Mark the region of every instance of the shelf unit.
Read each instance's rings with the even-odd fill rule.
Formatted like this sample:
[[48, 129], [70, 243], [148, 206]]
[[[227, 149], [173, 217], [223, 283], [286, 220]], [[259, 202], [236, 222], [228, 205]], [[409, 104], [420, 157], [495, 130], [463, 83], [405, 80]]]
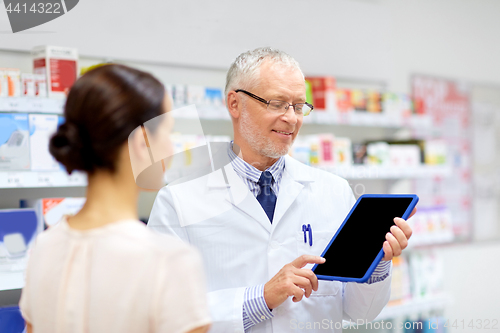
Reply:
[[347, 167], [323, 166], [318, 166], [317, 168], [333, 173], [347, 179], [393, 179], [416, 178], [448, 177], [451, 173], [451, 168], [444, 166], [433, 166], [423, 165], [415, 167], [388, 167], [372, 165], [354, 165]]
[[86, 186], [87, 182], [86, 175], [83, 173], [73, 172], [70, 176], [63, 170], [59, 171], [4, 171], [0, 172], [0, 188], [23, 188], [58, 187], [73, 187]]
[[65, 100], [63, 99], [39, 98], [29, 97], [4, 97], [0, 99], [0, 112], [16, 112], [37, 113], [62, 114], [64, 106]]
[[416, 316], [426, 312], [438, 311], [443, 310], [446, 305], [450, 303], [449, 297], [444, 294], [440, 294], [436, 295], [431, 295], [424, 298], [419, 298], [405, 301], [400, 304], [394, 305], [389, 305], [384, 308], [375, 320], [377, 321], [398, 318]]
[[[365, 112], [356, 112], [341, 114], [329, 111], [319, 110], [313, 116], [304, 118], [304, 123], [309, 124], [382, 127], [382, 128], [427, 127], [430, 121], [428, 117], [415, 115], [405, 118], [395, 118], [380, 114], [373, 114]], [[347, 179], [390, 179], [413, 178], [446, 177], [451, 171], [447, 166], [428, 166], [424, 165], [411, 168], [400, 168], [364, 165], [354, 165], [347, 167], [325, 166], [316, 166], [321, 169], [338, 175]], [[45, 187], [63, 187], [86, 186], [86, 179], [84, 174], [76, 173], [70, 176], [63, 171], [56, 172], [32, 171], [0, 171], [0, 188], [24, 187], [28, 188]], [[64, 100], [60, 99], [16, 97], [0, 98], [0, 112], [17, 112], [59, 114], [63, 114]], [[198, 108], [200, 120], [231, 122], [229, 116], [225, 108], [220, 106], [202, 106]], [[184, 114], [182, 118], [186, 120], [199, 118], [197, 114]]]
[[[86, 178], [85, 174], [76, 172], [69, 176], [64, 170], [58, 171], [39, 171], [21, 170], [5, 171], [0, 171], [0, 188], [32, 188], [55, 187], [75, 187], [86, 186]], [[0, 99], [0, 112], [9, 112], [55, 114], [62, 115], [65, 101], [64, 99], [25, 97], [5, 97]]]
[[[412, 115], [405, 117], [400, 117], [374, 113], [354, 111], [347, 113], [341, 113], [330, 110], [314, 110], [311, 115], [303, 118], [303, 124], [337, 125], [356, 126], [365, 127], [398, 128], [428, 128], [432, 123], [431, 117], [424, 115]], [[219, 106], [202, 106], [197, 108], [198, 114], [189, 113], [183, 114], [183, 119], [196, 119], [199, 114], [200, 119], [230, 121], [230, 117], [225, 107]], [[179, 108], [183, 106], [177, 106], [174, 108]]]

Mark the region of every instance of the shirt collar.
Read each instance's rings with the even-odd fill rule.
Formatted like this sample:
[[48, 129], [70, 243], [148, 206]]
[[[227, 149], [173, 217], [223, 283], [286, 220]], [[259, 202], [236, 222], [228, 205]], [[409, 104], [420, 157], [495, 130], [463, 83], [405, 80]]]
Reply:
[[[235, 154], [233, 150], [233, 140], [228, 147], [228, 152], [233, 168], [237, 174], [241, 177], [248, 179], [256, 183], [258, 183], [260, 177], [263, 171], [261, 171], [245, 161]], [[272, 174], [273, 178], [273, 182], [279, 181], [282, 175], [285, 165], [285, 159], [282, 155], [275, 163], [266, 170]]]

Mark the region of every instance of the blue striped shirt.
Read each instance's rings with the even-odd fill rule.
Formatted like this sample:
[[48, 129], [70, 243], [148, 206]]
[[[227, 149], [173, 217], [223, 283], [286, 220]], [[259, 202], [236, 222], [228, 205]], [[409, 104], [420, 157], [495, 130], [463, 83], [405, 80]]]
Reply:
[[[273, 316], [271, 310], [268, 308], [264, 298], [264, 284], [246, 288], [244, 297], [243, 310], [243, 320], [244, 330], [246, 331], [253, 326], [265, 320], [271, 319]], [[258, 182], [262, 172], [239, 157], [232, 151], [232, 141], [228, 151], [232, 166], [235, 171], [238, 175], [248, 187], [255, 197], [260, 193], [260, 189]], [[280, 182], [282, 177], [285, 166], [285, 160], [282, 155], [271, 167], [265, 170], [272, 174], [273, 180], [271, 187], [276, 196], [278, 196]], [[367, 282], [369, 284], [382, 281], [390, 274], [390, 262], [381, 261]]]

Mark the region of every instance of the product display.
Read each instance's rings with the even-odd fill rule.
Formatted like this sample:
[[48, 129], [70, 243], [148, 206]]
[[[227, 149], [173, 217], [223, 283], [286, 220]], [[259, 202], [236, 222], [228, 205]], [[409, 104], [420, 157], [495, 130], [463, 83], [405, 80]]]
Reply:
[[35, 85], [34, 74], [23, 73], [22, 72], [21, 77], [22, 95], [28, 97], [34, 97], [35, 95]]
[[353, 110], [351, 98], [351, 91], [348, 89], [335, 89], [337, 104], [337, 110], [342, 113], [352, 112]]
[[363, 90], [355, 89], [351, 91], [351, 104], [354, 110], [357, 111], [367, 111], [367, 98], [366, 94]]
[[442, 294], [444, 290], [444, 285], [443, 266], [441, 258], [435, 251], [413, 251], [409, 257], [410, 277], [412, 299], [422, 299]]
[[11, 170], [30, 170], [29, 132], [28, 115], [23, 113], [0, 113], [0, 171]]
[[306, 77], [306, 80], [311, 84], [312, 90], [313, 104], [316, 110], [334, 110], [336, 106], [335, 98], [335, 94], [336, 82], [334, 77]]
[[350, 138], [344, 138], [336, 137], [332, 134], [326, 133], [313, 135], [298, 136], [294, 144], [288, 154], [306, 165], [319, 166], [348, 166], [352, 165], [352, 146]]
[[407, 261], [406, 256], [400, 256], [392, 259], [392, 266], [391, 295], [389, 305], [395, 305], [400, 304], [411, 299], [410, 277], [409, 266]]
[[374, 113], [378, 113], [382, 112], [382, 96], [380, 92], [374, 91], [368, 91], [367, 96], [366, 107], [366, 111]]
[[186, 104], [198, 104], [196, 105], [204, 104], [205, 98], [205, 86], [189, 85], [186, 88]]
[[409, 221], [413, 231], [412, 237], [411, 246], [417, 246], [433, 244], [447, 243], [453, 241], [454, 236], [453, 232], [451, 214], [448, 208], [443, 206], [429, 207], [418, 207], [418, 213]]
[[52, 135], [56, 132], [58, 125], [58, 115], [29, 114], [30, 147], [31, 170], [36, 171], [57, 171], [61, 169], [59, 164], [48, 151], [49, 142]]
[[434, 297], [442, 296], [444, 292], [444, 281], [442, 259], [435, 251], [412, 251], [411, 253], [407, 253], [392, 260], [393, 268], [392, 267], [391, 297], [388, 306], [392, 307], [410, 303], [413, 301], [431, 299]]
[[5, 71], [7, 78], [8, 96], [11, 97], [17, 97], [21, 96], [21, 74], [19, 69], [14, 69], [10, 68], [12, 69], [6, 69]]
[[0, 234], [2, 242], [0, 242], [0, 258], [18, 258], [25, 255], [29, 244], [39, 229], [35, 212], [30, 209], [11, 209], [9, 210], [0, 210]]
[[7, 77], [6, 68], [0, 68], [0, 97], [8, 97], [9, 95], [9, 91]]
[[21, 96], [21, 85], [20, 70], [13, 68], [0, 68], [0, 97], [17, 97]]
[[41, 230], [35, 211], [31, 209], [2, 209], [0, 212], [0, 290], [4, 290], [21, 288], [24, 284], [24, 272], [27, 262], [28, 251], [37, 233]]
[[32, 51], [34, 74], [39, 74], [46, 75], [47, 81], [47, 95], [51, 98], [65, 98], [72, 84], [76, 81], [78, 70], [78, 54], [77, 50], [73, 48], [49, 46], [42, 46], [34, 48]]
[[369, 165], [390, 166], [390, 145], [386, 142], [374, 142], [367, 145], [367, 164]]
[[44, 74], [33, 74], [35, 86], [35, 95], [38, 97], [47, 97], [48, 92], [47, 88], [47, 84], [46, 75]]
[[412, 167], [421, 165], [421, 151], [418, 145], [407, 145], [389, 144], [389, 153], [390, 165], [396, 167]]

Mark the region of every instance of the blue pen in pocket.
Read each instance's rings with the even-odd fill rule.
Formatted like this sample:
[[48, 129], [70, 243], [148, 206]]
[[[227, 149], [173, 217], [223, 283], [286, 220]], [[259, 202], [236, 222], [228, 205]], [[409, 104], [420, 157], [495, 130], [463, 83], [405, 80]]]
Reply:
[[304, 243], [307, 243], [307, 233], [309, 233], [309, 244], [311, 247], [313, 243], [312, 234], [312, 228], [310, 224], [309, 223], [306, 227], [305, 223], [302, 227], [302, 230], [304, 234]]

